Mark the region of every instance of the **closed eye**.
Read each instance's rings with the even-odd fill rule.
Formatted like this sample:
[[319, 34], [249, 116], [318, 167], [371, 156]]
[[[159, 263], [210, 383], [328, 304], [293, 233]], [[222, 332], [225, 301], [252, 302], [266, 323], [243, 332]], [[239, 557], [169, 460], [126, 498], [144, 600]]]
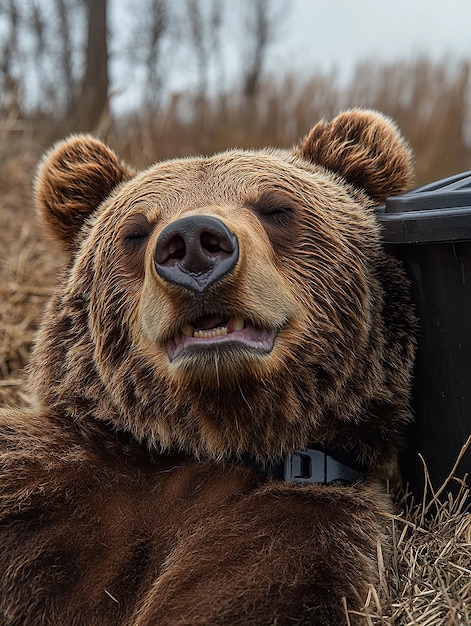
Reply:
[[279, 206], [277, 207], [271, 207], [268, 209], [265, 208], [257, 210], [258, 215], [263, 219], [268, 220], [273, 223], [282, 225], [287, 224], [290, 222], [294, 214], [293, 208], [286, 206]]
[[252, 206], [253, 210], [261, 218], [262, 222], [278, 226], [286, 226], [293, 222], [296, 215], [296, 207], [294, 202], [282, 192], [276, 191], [262, 194]]
[[257, 216], [263, 227], [274, 250], [276, 250], [276, 259], [281, 260], [284, 255], [291, 256], [293, 249], [297, 244], [300, 232], [301, 222], [302, 207], [287, 193], [278, 189], [262, 192], [259, 197], [254, 201], [246, 203], [247, 205]]
[[134, 249], [142, 245], [149, 237], [152, 231], [152, 226], [143, 214], [138, 213], [131, 216], [124, 225], [121, 232], [122, 242], [129, 248]]

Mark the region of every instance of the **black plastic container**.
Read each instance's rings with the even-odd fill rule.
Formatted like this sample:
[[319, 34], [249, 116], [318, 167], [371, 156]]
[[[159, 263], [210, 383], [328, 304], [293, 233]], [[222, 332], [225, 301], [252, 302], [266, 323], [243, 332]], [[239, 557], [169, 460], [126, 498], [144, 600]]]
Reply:
[[[418, 454], [424, 457], [434, 491], [439, 490], [451, 471], [463, 446], [471, 433], [471, 172], [466, 172], [416, 189], [401, 195], [389, 198], [376, 214], [383, 229], [383, 236], [388, 249], [402, 261], [411, 283], [412, 296], [419, 321], [418, 349], [414, 375], [412, 407], [415, 415], [415, 422], [410, 431], [402, 466], [404, 479], [417, 499], [422, 499], [424, 483], [424, 466]], [[456, 468], [455, 476], [462, 479], [465, 474], [471, 475], [471, 445]], [[451, 481], [443, 492], [457, 492], [457, 481]], [[466, 483], [471, 486], [469, 475]]]

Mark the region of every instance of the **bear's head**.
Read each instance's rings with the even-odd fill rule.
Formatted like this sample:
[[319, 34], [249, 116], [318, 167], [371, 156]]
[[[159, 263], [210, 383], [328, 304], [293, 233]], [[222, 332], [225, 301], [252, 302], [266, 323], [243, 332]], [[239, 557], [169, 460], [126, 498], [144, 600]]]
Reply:
[[318, 123], [294, 150], [230, 151], [213, 156], [159, 162], [143, 172], [135, 172], [101, 142], [89, 136], [75, 136], [56, 145], [42, 160], [35, 188], [40, 217], [69, 260], [44, 318], [33, 356], [32, 379], [39, 404], [48, 411], [86, 429], [88, 423], [102, 421], [158, 451], [181, 450], [199, 457], [226, 458], [248, 452], [260, 458], [276, 459], [310, 442], [353, 449], [361, 461], [377, 468], [387, 465], [395, 454], [408, 413], [408, 392], [413, 350], [413, 320], [402, 270], [383, 250], [373, 208], [389, 195], [406, 189], [411, 179], [411, 153], [392, 122], [374, 111], [349, 110], [328, 123]]

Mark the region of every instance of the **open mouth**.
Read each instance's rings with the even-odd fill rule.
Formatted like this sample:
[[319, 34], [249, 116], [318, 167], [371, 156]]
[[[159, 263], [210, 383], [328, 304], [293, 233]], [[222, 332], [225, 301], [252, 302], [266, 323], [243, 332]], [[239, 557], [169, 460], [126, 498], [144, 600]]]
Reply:
[[272, 350], [277, 333], [276, 329], [265, 329], [256, 327], [239, 316], [224, 318], [217, 316], [207, 315], [182, 325], [179, 331], [166, 343], [170, 362], [186, 351], [224, 349], [230, 347], [235, 347], [248, 349], [262, 353], [267, 353]]

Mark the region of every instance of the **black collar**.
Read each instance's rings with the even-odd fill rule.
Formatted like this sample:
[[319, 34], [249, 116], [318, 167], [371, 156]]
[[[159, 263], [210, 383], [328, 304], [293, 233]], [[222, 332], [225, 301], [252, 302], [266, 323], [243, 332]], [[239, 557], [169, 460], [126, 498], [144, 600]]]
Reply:
[[365, 472], [358, 464], [352, 454], [344, 451], [333, 451], [315, 447], [309, 447], [295, 451], [286, 457], [282, 462], [265, 464], [248, 455], [242, 455], [239, 462], [257, 472], [292, 483], [328, 485], [334, 483], [348, 485], [365, 479]]
[[[234, 463], [243, 465], [261, 474], [292, 483], [329, 485], [333, 483], [348, 485], [365, 480], [366, 472], [358, 463], [353, 453], [342, 449], [328, 449], [309, 444], [307, 448], [296, 450], [279, 463], [262, 463], [249, 454], [244, 454], [232, 459]], [[126, 450], [143, 450], [130, 433], [118, 430], [111, 423], [103, 422], [103, 426], [113, 432], [116, 440], [125, 445]], [[149, 451], [146, 447], [144, 455], [146, 459]]]

